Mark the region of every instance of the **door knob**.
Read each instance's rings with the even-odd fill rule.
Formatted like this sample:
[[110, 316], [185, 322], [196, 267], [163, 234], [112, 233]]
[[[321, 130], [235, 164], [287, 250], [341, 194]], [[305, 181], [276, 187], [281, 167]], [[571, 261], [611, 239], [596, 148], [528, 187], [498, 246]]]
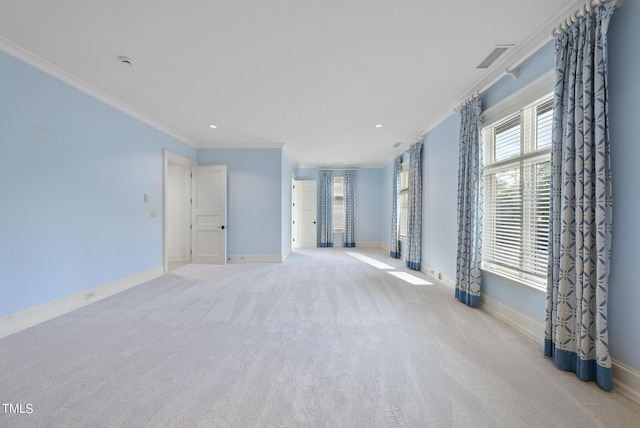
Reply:
[[218, 227], [223, 230], [225, 229], [225, 226], [223, 225]]

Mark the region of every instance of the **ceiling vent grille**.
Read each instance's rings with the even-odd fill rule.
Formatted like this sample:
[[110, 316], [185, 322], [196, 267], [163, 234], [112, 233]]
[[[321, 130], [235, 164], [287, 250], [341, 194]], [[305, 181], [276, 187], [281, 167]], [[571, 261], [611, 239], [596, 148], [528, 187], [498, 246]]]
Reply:
[[509, 49], [515, 45], [512, 44], [506, 44], [502, 45], [496, 45], [481, 61], [476, 67], [476, 69], [487, 69], [501, 56]]

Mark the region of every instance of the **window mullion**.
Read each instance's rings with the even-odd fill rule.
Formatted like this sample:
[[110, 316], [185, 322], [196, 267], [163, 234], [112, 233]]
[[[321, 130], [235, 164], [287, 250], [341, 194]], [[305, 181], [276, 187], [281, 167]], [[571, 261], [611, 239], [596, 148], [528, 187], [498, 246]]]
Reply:
[[[544, 197], [548, 198], [548, 162], [550, 151], [548, 146], [549, 120], [546, 106], [552, 98], [550, 95], [517, 111], [490, 125], [483, 128], [482, 133], [484, 152], [485, 202], [483, 263], [485, 268], [495, 270], [503, 274], [529, 281], [543, 281], [544, 272], [541, 268], [546, 252], [542, 251], [547, 239], [542, 233], [546, 228], [543, 223], [548, 222], [548, 215], [545, 211]], [[543, 127], [542, 136], [539, 141], [537, 126]]]

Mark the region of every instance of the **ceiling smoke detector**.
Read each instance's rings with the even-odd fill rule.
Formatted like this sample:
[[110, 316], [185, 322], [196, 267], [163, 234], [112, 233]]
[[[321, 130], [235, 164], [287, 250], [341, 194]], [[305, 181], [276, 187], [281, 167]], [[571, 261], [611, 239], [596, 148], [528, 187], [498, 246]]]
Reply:
[[128, 66], [132, 66], [133, 64], [133, 60], [130, 58], [126, 56], [121, 56], [123, 55], [119, 56], [118, 55], [118, 60], [123, 64]]

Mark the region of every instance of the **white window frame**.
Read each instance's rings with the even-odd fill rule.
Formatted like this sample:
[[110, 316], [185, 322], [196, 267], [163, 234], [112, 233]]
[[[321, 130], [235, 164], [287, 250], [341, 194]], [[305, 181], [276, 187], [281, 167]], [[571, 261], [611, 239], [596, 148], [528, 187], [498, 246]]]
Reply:
[[[490, 215], [492, 201], [490, 197], [490, 175], [503, 170], [518, 168], [521, 174], [525, 171], [534, 171], [530, 166], [550, 159], [550, 147], [539, 150], [535, 148], [536, 140], [536, 108], [552, 99], [553, 83], [553, 71], [551, 70], [520, 91], [483, 113], [483, 118], [482, 142], [484, 146], [484, 168], [485, 190], [484, 200], [485, 210], [485, 223], [483, 229], [483, 243], [482, 268], [485, 272], [499, 277], [512, 285], [534, 291], [538, 294], [543, 293], [546, 288], [546, 278], [541, 275], [537, 275], [493, 262], [487, 254], [491, 246], [486, 244], [492, 239], [489, 234], [493, 233]], [[500, 160], [493, 160], [493, 133], [497, 127], [514, 119], [520, 116], [520, 138], [521, 148], [520, 153], [509, 158]], [[523, 241], [533, 242], [533, 238], [525, 233], [533, 229], [524, 227]], [[527, 201], [525, 192], [531, 180], [524, 178], [521, 191]], [[523, 224], [528, 222], [532, 225], [533, 220], [528, 218], [524, 213], [531, 212], [523, 207]], [[532, 250], [524, 248], [523, 253], [532, 254]]]
[[408, 228], [409, 182], [409, 172], [408, 161], [406, 161], [401, 163], [400, 180], [400, 188], [399, 188], [397, 205], [398, 209], [398, 232], [399, 240], [404, 242], [407, 240]]

